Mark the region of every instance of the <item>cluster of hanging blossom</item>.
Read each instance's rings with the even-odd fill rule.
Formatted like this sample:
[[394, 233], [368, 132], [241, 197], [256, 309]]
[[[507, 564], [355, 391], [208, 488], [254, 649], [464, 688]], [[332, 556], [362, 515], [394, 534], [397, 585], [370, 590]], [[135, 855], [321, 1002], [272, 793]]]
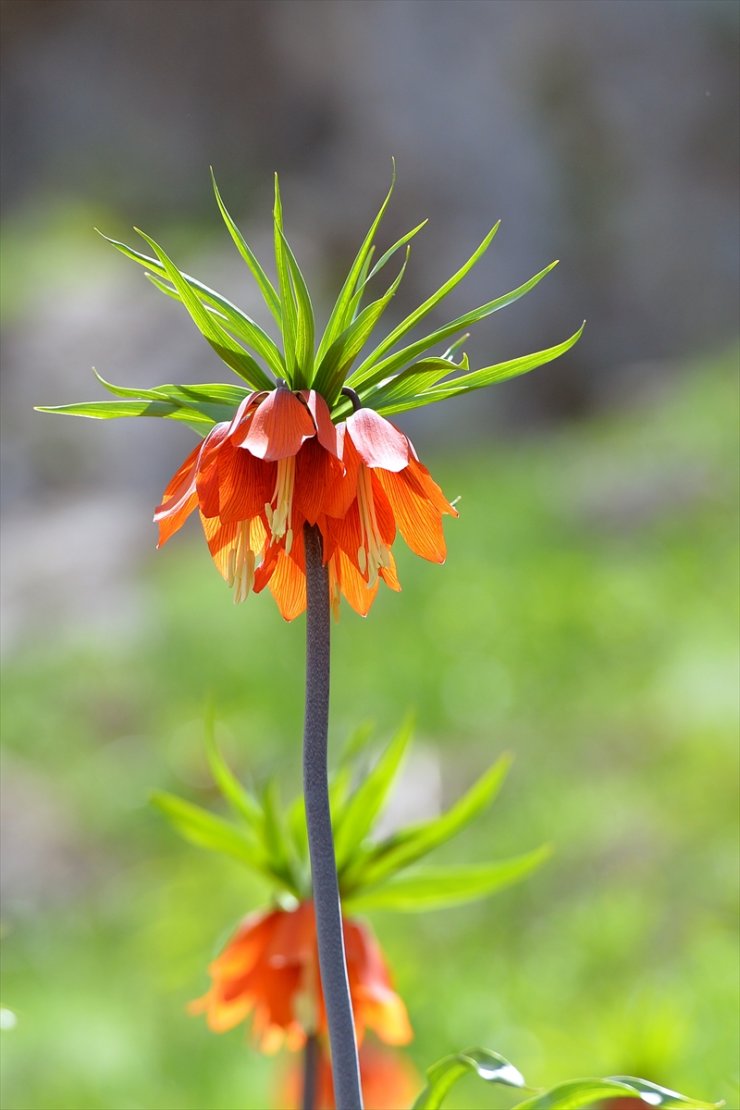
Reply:
[[441, 516], [458, 514], [419, 460], [407, 436], [371, 408], [359, 408], [335, 426], [325, 399], [315, 390], [292, 391], [281, 383], [275, 390], [255, 392], [244, 398], [231, 421], [217, 424], [174, 474], [155, 513], [161, 547], [197, 507], [212, 559], [239, 602], [268, 586], [285, 620], [291, 620], [304, 611], [306, 603], [304, 524], [317, 525], [321, 532], [324, 562], [328, 567], [332, 609], [337, 617], [341, 594], [360, 615], [366, 615], [376, 595], [381, 578], [392, 590], [400, 590], [392, 549], [397, 529], [413, 552], [430, 561], [444, 563], [446, 552]]
[[[304, 1047], [309, 1036], [317, 1037], [319, 1050], [316, 1107], [334, 1108], [331, 1072], [326, 1049], [328, 1038], [327, 1020], [320, 980], [314, 907], [312, 901], [304, 901], [293, 910], [276, 909], [247, 917], [210, 968], [211, 986], [205, 995], [188, 1005], [192, 1014], [204, 1013], [211, 1031], [224, 1032], [249, 1019], [257, 1048], [268, 1054], [284, 1048], [294, 1052]], [[346, 917], [343, 922], [348, 977], [367, 1106], [382, 1110], [407, 1104], [419, 1083], [407, 1061], [365, 1039], [368, 1032], [389, 1045], [408, 1044], [413, 1035], [405, 1005], [395, 991], [379, 945], [367, 927]], [[300, 1081], [291, 1068], [286, 1074], [280, 1097], [280, 1105], [296, 1105]]]

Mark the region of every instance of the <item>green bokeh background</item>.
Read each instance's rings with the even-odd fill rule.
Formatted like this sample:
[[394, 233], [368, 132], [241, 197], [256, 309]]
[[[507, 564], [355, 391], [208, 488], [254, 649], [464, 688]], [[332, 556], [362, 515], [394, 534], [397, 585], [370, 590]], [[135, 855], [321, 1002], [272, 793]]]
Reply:
[[[382, 592], [366, 622], [346, 610], [335, 628], [331, 742], [335, 751], [359, 719], [373, 719], [382, 741], [412, 707], [419, 724], [405, 783], [416, 799], [430, 781], [428, 806], [451, 802], [503, 749], [515, 754], [514, 770], [493, 810], [442, 854], [449, 860], [487, 860], [552, 842], [554, 857], [531, 880], [478, 905], [425, 916], [372, 916], [417, 1033], [410, 1053], [418, 1066], [474, 1042], [504, 1053], [538, 1086], [582, 1074], [633, 1074], [737, 1107], [738, 994], [736, 808], [737, 767], [736, 422], [736, 354], [676, 366], [669, 388], [586, 421], [493, 447], [447, 453], [442, 441], [426, 460], [449, 496], [460, 496], [460, 520], [448, 523], [449, 557], [443, 569], [399, 553], [402, 594]], [[64, 641], [36, 638], [9, 657], [4, 671], [3, 731], [5, 769], [40, 782], [63, 823], [75, 862], [66, 872], [68, 889], [42, 911], [18, 898], [5, 906], [2, 999], [18, 1022], [1, 1036], [6, 1110], [99, 1110], [104, 1107], [193, 1110], [267, 1106], [279, 1064], [256, 1055], [242, 1029], [216, 1037], [183, 1009], [206, 985], [206, 963], [240, 916], [264, 903], [265, 892], [238, 865], [182, 844], [147, 802], [152, 788], [168, 789], [218, 809], [202, 751], [204, 706], [212, 696], [218, 708], [220, 739], [234, 768], [257, 781], [276, 771], [288, 794], [298, 786], [304, 627], [282, 623], [268, 595], [234, 608], [193, 526], [144, 570], [147, 624], [127, 640], [84, 630]], [[450, 1106], [504, 1106], [503, 1097], [465, 1081]]]

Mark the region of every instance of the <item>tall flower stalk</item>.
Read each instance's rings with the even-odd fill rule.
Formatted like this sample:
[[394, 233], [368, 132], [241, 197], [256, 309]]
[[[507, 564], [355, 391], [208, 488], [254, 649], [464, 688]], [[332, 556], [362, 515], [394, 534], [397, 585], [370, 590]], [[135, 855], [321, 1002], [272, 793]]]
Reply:
[[317, 526], [306, 524], [304, 530], [307, 594], [306, 627], [306, 690], [303, 753], [303, 783], [321, 979], [326, 1004], [337, 1104], [347, 1110], [361, 1110], [362, 1102], [358, 1057], [345, 954], [341, 910], [328, 789], [328, 729], [330, 678], [330, 604], [328, 571], [323, 559], [321, 534]]
[[[554, 267], [554, 262], [520, 286], [409, 342], [407, 336], [439, 305], [483, 256], [499, 229], [497, 223], [458, 271], [366, 353], [370, 337], [399, 287], [419, 224], [376, 258], [374, 240], [393, 190], [393, 184], [355, 257], [318, 343], [313, 307], [307, 284], [284, 232], [281, 197], [276, 176], [273, 218], [276, 282], [272, 282], [227, 211], [214, 180], [215, 197], [230, 236], [254, 278], [277, 327], [281, 344], [224, 296], [180, 270], [155, 240], [140, 232], [151, 256], [110, 239], [117, 250], [144, 267], [155, 288], [184, 306], [209, 346], [246, 385], [164, 385], [153, 388], [118, 386], [98, 378], [116, 400], [72, 404], [41, 410], [102, 419], [145, 416], [180, 420], [205, 437], [172, 477], [155, 514], [162, 545], [197, 510], [212, 559], [240, 602], [268, 587], [286, 621], [307, 610], [307, 681], [304, 744], [304, 784], [321, 979], [326, 1003], [335, 1088], [341, 1110], [362, 1106], [351, 1006], [343, 950], [340, 903], [327, 785], [330, 609], [338, 616], [342, 596], [363, 617], [369, 611], [381, 583], [400, 590], [392, 549], [398, 531], [414, 552], [434, 562], [445, 561], [442, 515], [457, 515], [403, 434], [386, 416], [453, 398], [532, 370], [564, 354], [579, 338], [582, 328], [554, 347], [474, 370], [460, 350], [470, 326], [527, 294]], [[379, 274], [401, 250], [406, 256], [394, 280], [373, 300], [363, 303]], [[376, 862], [375, 873], [383, 874], [383, 860]]]

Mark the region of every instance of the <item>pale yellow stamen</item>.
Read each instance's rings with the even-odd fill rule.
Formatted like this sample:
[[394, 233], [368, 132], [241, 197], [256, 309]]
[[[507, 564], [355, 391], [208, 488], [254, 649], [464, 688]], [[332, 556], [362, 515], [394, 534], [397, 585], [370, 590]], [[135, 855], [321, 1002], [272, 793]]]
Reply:
[[255, 574], [256, 554], [250, 544], [250, 531], [249, 522], [243, 521], [238, 524], [234, 544], [230, 551], [227, 566], [227, 580], [234, 592], [233, 599], [235, 604], [244, 601], [253, 587]]
[[357, 498], [362, 537], [362, 542], [358, 552], [358, 565], [362, 574], [367, 576], [368, 587], [372, 588], [377, 581], [379, 570], [391, 566], [391, 550], [383, 541], [378, 526], [372, 489], [372, 481], [369, 469], [361, 465], [358, 475], [357, 488]]
[[292, 519], [292, 506], [295, 482], [295, 456], [278, 460], [276, 482], [271, 502], [265, 504], [265, 515], [269, 524], [272, 537], [276, 541], [286, 536], [285, 548], [286, 554], [290, 552], [293, 540]]

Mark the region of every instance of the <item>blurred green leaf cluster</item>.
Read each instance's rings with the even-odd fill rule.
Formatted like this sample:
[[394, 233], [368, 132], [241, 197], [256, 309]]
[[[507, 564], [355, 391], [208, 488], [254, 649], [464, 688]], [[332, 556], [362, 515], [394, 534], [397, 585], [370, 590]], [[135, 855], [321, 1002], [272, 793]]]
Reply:
[[[550, 854], [547, 846], [496, 863], [417, 869], [409, 876], [398, 875], [463, 830], [494, 801], [511, 761], [503, 756], [447, 812], [376, 839], [371, 835], [401, 766], [413, 732], [410, 718], [398, 731], [370, 768], [355, 768], [372, 732], [362, 727], [350, 739], [330, 785], [331, 804], [340, 892], [345, 913], [378, 908], [420, 912], [481, 898], [528, 876]], [[156, 792], [152, 800], [184, 838], [200, 846], [237, 859], [273, 885], [277, 893], [302, 901], [312, 897], [304, 799], [300, 792], [283, 812], [279, 799], [277, 781], [271, 777], [258, 795], [240, 783], [224, 760], [216, 744], [213, 717], [210, 713], [206, 731], [207, 758], [214, 780], [233, 813], [234, 821], [227, 820], [168, 792]]]

